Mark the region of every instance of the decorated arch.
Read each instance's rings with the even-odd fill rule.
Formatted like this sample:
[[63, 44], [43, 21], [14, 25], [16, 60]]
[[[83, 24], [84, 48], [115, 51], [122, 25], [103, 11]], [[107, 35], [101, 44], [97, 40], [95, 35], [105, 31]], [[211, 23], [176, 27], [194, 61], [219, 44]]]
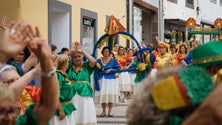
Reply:
[[[118, 35], [132, 42], [135, 42], [141, 52], [142, 49], [139, 43], [133, 35], [128, 32], [126, 32], [126, 30], [124, 26], [112, 15], [111, 16], [107, 25], [105, 29], [105, 34], [100, 37], [95, 44], [94, 47], [93, 51], [92, 56], [95, 57], [96, 51], [97, 49], [101, 49], [106, 43], [111, 43], [112, 47], [114, 44], [114, 42], [117, 36]], [[142, 52], [140, 53], [141, 55], [142, 57]]]
[[193, 18], [189, 18], [186, 22], [186, 26], [188, 33], [188, 37], [192, 37], [191, 36], [196, 34], [211, 35], [218, 35], [220, 40], [222, 40], [222, 20], [221, 18], [217, 18], [214, 22], [214, 28], [208, 27], [210, 28], [206, 28], [200, 27], [201, 28], [196, 28], [196, 20]]

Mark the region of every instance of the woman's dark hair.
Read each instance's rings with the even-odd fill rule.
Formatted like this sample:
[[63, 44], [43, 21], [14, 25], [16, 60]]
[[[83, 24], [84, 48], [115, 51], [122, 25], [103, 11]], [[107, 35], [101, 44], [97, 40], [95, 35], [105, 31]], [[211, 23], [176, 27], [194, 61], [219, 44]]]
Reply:
[[24, 50], [25, 57], [24, 60], [25, 60], [30, 56], [30, 52], [28, 48], [26, 47]]
[[179, 53], [181, 53], [181, 48], [184, 47], [185, 49], [185, 54], [187, 54], [187, 49], [186, 45], [182, 44], [183, 45], [180, 45], [179, 49]]
[[124, 48], [126, 52], [128, 51], [128, 47], [126, 47]]
[[125, 53], [125, 48], [123, 46], [119, 46], [118, 51], [118, 55], [121, 48], [122, 49], [124, 50], [123, 53], [124, 55]]
[[57, 46], [53, 44], [51, 44], [51, 50], [52, 52], [56, 50], [57, 48]]
[[[27, 47], [23, 50], [24, 54], [24, 63], [27, 58], [28, 60], [29, 55], [30, 57], [30, 52], [28, 48]], [[14, 58], [10, 58], [11, 61], [14, 61]]]
[[67, 48], [63, 48], [62, 47], [61, 52], [69, 51], [69, 49]]
[[114, 42], [114, 48], [115, 46], [115, 45], [119, 44], [118, 45], [120, 44], [116, 42], [115, 44]]
[[175, 52], [177, 52], [177, 49], [175, 45], [171, 44], [169, 48], [175, 48]]
[[155, 45], [152, 43], [148, 43], [147, 47], [152, 48], [150, 49], [155, 50]]
[[101, 52], [102, 56], [104, 51], [106, 49], [110, 50], [109, 51], [109, 56], [111, 53], [111, 51], [109, 47], [107, 46], [103, 47], [103, 48]]
[[134, 54], [135, 54], [133, 49], [128, 49], [127, 53], [129, 53], [129, 51], [132, 51], [134, 56]]

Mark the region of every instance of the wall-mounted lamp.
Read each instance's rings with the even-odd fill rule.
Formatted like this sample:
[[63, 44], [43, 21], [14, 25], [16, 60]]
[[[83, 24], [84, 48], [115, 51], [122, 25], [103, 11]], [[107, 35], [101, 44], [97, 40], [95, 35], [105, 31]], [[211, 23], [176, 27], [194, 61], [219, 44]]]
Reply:
[[198, 5], [196, 8], [197, 15], [199, 15], [199, 14], [200, 9]]
[[126, 15], [124, 14], [122, 14], [122, 18], [125, 18]]

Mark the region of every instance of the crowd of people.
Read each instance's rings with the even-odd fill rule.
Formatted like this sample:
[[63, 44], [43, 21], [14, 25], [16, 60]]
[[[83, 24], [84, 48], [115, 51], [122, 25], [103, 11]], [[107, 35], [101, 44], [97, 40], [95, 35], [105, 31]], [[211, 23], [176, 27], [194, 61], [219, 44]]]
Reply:
[[[2, 23], [3, 35], [0, 42], [0, 124], [5, 125], [25, 125], [23, 124], [42, 125], [48, 124], [55, 125], [96, 125], [97, 121], [96, 117], [95, 104], [101, 104], [102, 110], [100, 117], [113, 117], [113, 106], [120, 101], [125, 103], [129, 97], [133, 97], [127, 112], [127, 121], [129, 125], [141, 124], [162, 125], [168, 124], [172, 125], [187, 124], [192, 124], [197, 120], [198, 124], [209, 123], [215, 124], [221, 121], [220, 113], [211, 102], [214, 97], [218, 98], [217, 94], [220, 93], [222, 75], [220, 71], [222, 67], [222, 42], [212, 42], [202, 45], [198, 42], [192, 41], [181, 44], [176, 44], [174, 40], [169, 44], [159, 41], [156, 47], [152, 44], [145, 45], [141, 42], [142, 48], [127, 48], [115, 43], [113, 48], [106, 46], [102, 48], [101, 52], [102, 56], [96, 59], [86, 52], [79, 42], [73, 42], [70, 49], [63, 47], [60, 53], [56, 53], [57, 47], [52, 44], [51, 49], [47, 42], [41, 35], [39, 29], [35, 26], [35, 30], [26, 22], [20, 20], [7, 23]], [[41, 76], [40, 87], [36, 85], [35, 77]], [[212, 116], [207, 119], [207, 113], [202, 111], [207, 107]], [[213, 101], [216, 105], [220, 105], [220, 100]], [[206, 119], [201, 119], [199, 115], [203, 112], [202, 116]], [[210, 77], [217, 76], [214, 80]], [[208, 51], [207, 55], [204, 51]]]
[[[28, 124], [35, 124], [33, 125], [42, 124], [47, 124], [51, 118], [58, 106], [59, 90], [57, 77], [54, 75], [56, 70], [53, 61], [49, 58], [51, 58], [51, 52], [46, 41], [42, 38], [39, 31], [37, 27], [35, 28], [36, 30], [34, 32], [30, 25], [23, 21], [16, 21], [8, 23], [4, 28], [4, 32], [0, 44], [0, 51], [1, 72], [2, 78], [1, 76], [0, 93], [0, 124], [4, 125], [8, 125], [21, 124], [21, 125]], [[34, 68], [36, 68], [26, 73], [21, 77], [17, 72], [16, 68], [10, 66], [6, 64], [9, 59], [21, 53], [26, 48], [24, 47], [28, 47], [33, 53], [39, 61], [39, 65]], [[34, 77], [39, 75], [41, 76], [41, 92], [38, 102], [28, 105], [25, 110], [23, 107], [24, 102], [19, 102], [22, 101], [18, 98], [25, 89], [25, 88]], [[7, 78], [3, 77], [7, 74]], [[31, 91], [29, 94], [31, 97]]]

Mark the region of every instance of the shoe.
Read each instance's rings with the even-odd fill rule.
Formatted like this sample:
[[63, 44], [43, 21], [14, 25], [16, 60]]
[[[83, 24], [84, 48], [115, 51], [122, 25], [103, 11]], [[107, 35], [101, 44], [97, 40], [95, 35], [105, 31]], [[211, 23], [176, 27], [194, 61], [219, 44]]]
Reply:
[[105, 117], [106, 115], [105, 111], [104, 113], [103, 111], [100, 115], [100, 117]]
[[108, 117], [113, 117], [113, 115], [114, 114], [110, 113], [109, 112]]

